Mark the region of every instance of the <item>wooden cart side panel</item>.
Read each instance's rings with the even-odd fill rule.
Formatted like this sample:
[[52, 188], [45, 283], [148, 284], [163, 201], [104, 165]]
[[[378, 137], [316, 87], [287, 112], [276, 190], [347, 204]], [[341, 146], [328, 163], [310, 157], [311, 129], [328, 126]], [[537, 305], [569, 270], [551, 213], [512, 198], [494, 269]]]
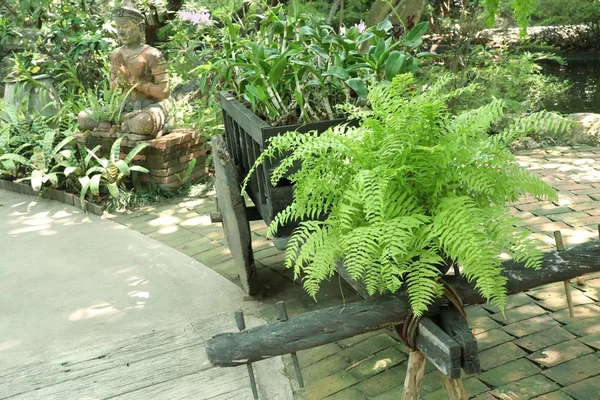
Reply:
[[213, 137], [212, 144], [216, 177], [216, 187], [219, 211], [222, 219], [225, 234], [234, 263], [237, 267], [241, 283], [244, 289], [248, 294], [253, 295], [260, 293], [261, 288], [258, 280], [252, 248], [252, 238], [244, 200], [240, 192], [240, 183], [237, 169], [232, 162], [222, 137]]
[[224, 112], [226, 113], [241, 126], [241, 128], [251, 136], [253, 140], [260, 144], [263, 144], [262, 135], [262, 129], [269, 126], [267, 123], [259, 118], [246, 107], [238, 101], [229, 93], [225, 92], [221, 92], [221, 106]]

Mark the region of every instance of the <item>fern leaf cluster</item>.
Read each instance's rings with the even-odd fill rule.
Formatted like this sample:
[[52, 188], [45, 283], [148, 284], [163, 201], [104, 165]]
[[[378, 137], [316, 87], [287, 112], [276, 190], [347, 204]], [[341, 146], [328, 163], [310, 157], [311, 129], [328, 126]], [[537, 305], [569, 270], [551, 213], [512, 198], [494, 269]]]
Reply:
[[497, 135], [489, 136], [490, 127], [503, 117], [505, 105], [498, 99], [482, 107], [453, 116], [448, 110], [447, 101], [475, 88], [446, 89], [452, 77], [445, 76], [427, 90], [417, 91], [411, 75], [399, 75], [391, 83], [381, 84], [370, 91], [370, 112], [361, 111], [360, 127], [343, 126], [331, 129], [320, 135], [292, 132], [273, 138], [268, 148], [260, 156], [255, 167], [265, 161], [282, 160], [271, 176], [274, 184], [285, 176], [294, 183], [294, 198], [292, 204], [275, 218], [270, 227], [271, 232], [289, 221], [302, 221], [287, 243], [286, 266], [294, 269], [296, 276], [302, 276], [306, 291], [314, 298], [321, 282], [333, 276], [338, 262], [342, 262], [351, 277], [364, 283], [369, 293], [395, 292], [404, 286], [414, 312], [419, 315], [443, 292], [438, 279], [449, 262], [459, 264], [465, 276], [474, 282], [478, 291], [492, 303], [502, 308], [506, 300], [505, 281], [501, 276], [500, 253], [505, 250], [528, 267], [540, 267], [541, 254], [527, 240], [527, 232], [517, 227], [506, 211], [505, 205], [527, 194], [543, 199], [556, 200], [556, 194], [551, 187], [519, 166], [507, 146], [511, 141], [536, 129], [564, 130], [568, 127], [560, 118], [548, 113], [537, 113], [518, 120]]

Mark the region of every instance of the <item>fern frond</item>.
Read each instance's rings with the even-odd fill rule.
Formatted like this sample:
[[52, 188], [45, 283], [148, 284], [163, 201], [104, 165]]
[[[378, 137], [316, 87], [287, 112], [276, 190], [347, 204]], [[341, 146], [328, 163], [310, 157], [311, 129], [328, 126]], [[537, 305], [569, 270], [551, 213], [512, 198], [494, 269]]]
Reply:
[[513, 219], [506, 214], [504, 205], [528, 193], [542, 199], [556, 200], [556, 193], [540, 179], [521, 168], [507, 147], [507, 143], [522, 134], [537, 129], [565, 129], [565, 123], [546, 113], [531, 114], [497, 135], [490, 136], [488, 130], [503, 118], [505, 106], [503, 100], [495, 100], [483, 107], [455, 116], [450, 113], [446, 102], [474, 89], [470, 87], [455, 89], [452, 76], [445, 76], [425, 91], [415, 90], [412, 75], [399, 75], [392, 83], [376, 86], [368, 92], [373, 111], [361, 114], [361, 126], [357, 128], [343, 126], [320, 134], [291, 132], [273, 138], [250, 171], [244, 186], [260, 164], [272, 165], [271, 180], [273, 184], [285, 177], [294, 184], [294, 201], [275, 217], [269, 227], [269, 234], [276, 233], [277, 228], [293, 221], [300, 223], [288, 242], [285, 266], [293, 269], [296, 277], [302, 276], [305, 290], [315, 298], [321, 283], [333, 275], [340, 259], [351, 278], [364, 283], [369, 293], [393, 292], [406, 288], [412, 310], [420, 316], [441, 293], [440, 272], [448, 260], [461, 265], [464, 274], [487, 300], [502, 308], [506, 300], [505, 280], [501, 274], [500, 251], [506, 251], [528, 267], [540, 267], [541, 254], [529, 239], [527, 231], [516, 227]]

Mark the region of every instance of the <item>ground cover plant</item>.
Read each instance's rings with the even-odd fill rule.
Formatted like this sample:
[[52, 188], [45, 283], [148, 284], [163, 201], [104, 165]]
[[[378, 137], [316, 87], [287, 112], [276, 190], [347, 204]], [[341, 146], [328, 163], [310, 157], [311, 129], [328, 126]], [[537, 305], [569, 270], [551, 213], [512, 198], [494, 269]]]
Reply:
[[[444, 76], [423, 92], [415, 87], [413, 75], [396, 76], [391, 84], [381, 84], [372, 89], [369, 95], [371, 111], [359, 111], [360, 127], [335, 127], [320, 135], [291, 132], [274, 138], [256, 163], [275, 158], [285, 157], [272, 174], [272, 185], [285, 176], [294, 183], [294, 199], [291, 205], [277, 216], [269, 228], [271, 233], [290, 220], [303, 220], [290, 239], [286, 254], [286, 267], [294, 268], [295, 276], [302, 276], [305, 289], [314, 297], [321, 282], [334, 274], [338, 260], [342, 260], [351, 278], [364, 283], [369, 293], [394, 292], [405, 286], [413, 312], [420, 315], [441, 292], [440, 276], [453, 264], [460, 265], [462, 272], [488, 301], [502, 308], [506, 299], [499, 255], [503, 250], [532, 269], [540, 266], [541, 253], [528, 238], [528, 232], [516, 226], [504, 205], [528, 194], [544, 199], [556, 200], [557, 196], [551, 187], [519, 166], [508, 147], [513, 140], [533, 130], [545, 129], [564, 130], [569, 125], [559, 117], [545, 112], [535, 113], [516, 120], [496, 135], [488, 135], [489, 127], [503, 117], [506, 102], [496, 99], [486, 105], [453, 115], [449, 111], [447, 102], [468, 92], [479, 90], [477, 86], [448, 90], [452, 77]], [[300, 165], [300, 170], [289, 172]]]

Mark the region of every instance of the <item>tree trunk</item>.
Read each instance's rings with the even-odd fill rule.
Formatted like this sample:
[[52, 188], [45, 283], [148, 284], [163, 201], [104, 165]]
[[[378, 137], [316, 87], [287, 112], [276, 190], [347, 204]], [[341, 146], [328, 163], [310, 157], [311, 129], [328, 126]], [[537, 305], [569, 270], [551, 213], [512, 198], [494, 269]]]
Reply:
[[390, 0], [396, 11], [394, 14], [387, 1], [381, 0], [376, 0], [369, 11], [365, 22], [367, 26], [373, 26], [384, 20], [392, 13], [392, 22], [398, 22], [396, 13], [400, 16], [403, 25], [409, 30], [420, 21], [425, 5], [425, 0]]
[[158, 36], [157, 31], [168, 24], [168, 22], [176, 17], [178, 11], [184, 6], [185, 0], [168, 0], [166, 7], [167, 12], [165, 16], [161, 21], [159, 20], [157, 24], [153, 25], [146, 23], [145, 28], [146, 43], [154, 47], [158, 40]]
[[330, 9], [328, 16], [326, 20], [327, 25], [331, 25], [331, 24], [333, 21], [333, 19], [340, 6], [341, 2], [341, 0], [334, 0]]

